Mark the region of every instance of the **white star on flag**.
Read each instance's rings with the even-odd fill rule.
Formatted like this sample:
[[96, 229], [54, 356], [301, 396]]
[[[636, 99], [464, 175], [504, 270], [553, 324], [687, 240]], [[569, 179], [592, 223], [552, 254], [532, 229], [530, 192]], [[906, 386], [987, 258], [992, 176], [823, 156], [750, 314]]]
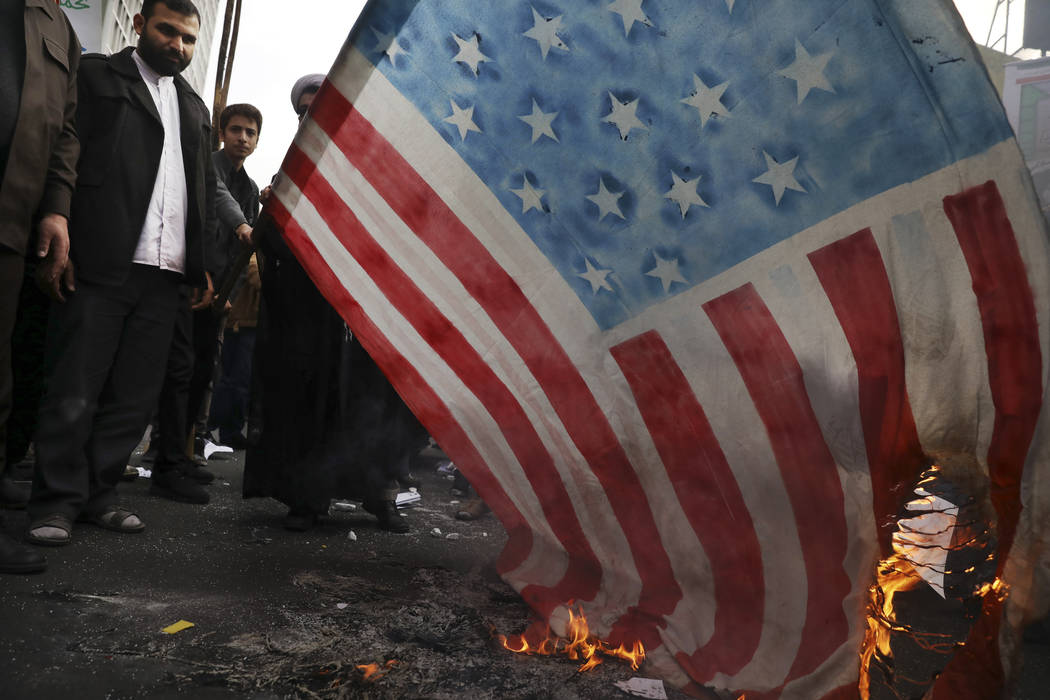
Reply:
[[730, 117], [730, 112], [721, 102], [722, 96], [729, 85], [728, 81], [711, 88], [707, 87], [699, 77], [693, 74], [694, 91], [690, 97], [679, 100], [697, 109], [701, 120], [701, 129], [705, 126], [711, 115]]
[[651, 22], [641, 9], [644, 0], [616, 0], [609, 4], [607, 8], [610, 12], [620, 14], [624, 23], [625, 36], [629, 35], [630, 31], [635, 21], [640, 22], [648, 26], [652, 26]]
[[604, 182], [600, 177], [599, 182], [599, 190], [594, 194], [585, 197], [595, 204], [599, 210], [599, 223], [606, 215], [611, 214], [623, 219], [625, 219], [618, 206], [618, 200], [623, 196], [623, 192], [616, 194], [611, 192], [604, 186]]
[[797, 84], [797, 104], [801, 104], [812, 88], [819, 89], [834, 93], [834, 89], [823, 73], [834, 52], [829, 52], [812, 57], [796, 37], [795, 44], [796, 57], [792, 64], [776, 72], [783, 77], [795, 80]]
[[582, 273], [577, 273], [577, 276], [585, 280], [590, 283], [593, 294], [596, 294], [602, 289], [612, 292], [614, 291], [606, 278], [612, 273], [612, 270], [595, 268], [589, 260], [585, 258], [586, 271]]
[[553, 129], [552, 122], [559, 112], [544, 113], [540, 108], [534, 98], [532, 104], [532, 114], [519, 116], [520, 119], [531, 127], [532, 131], [532, 143], [534, 143], [542, 136], [546, 136], [558, 143], [558, 138]]
[[753, 179], [752, 182], [768, 185], [772, 188], [776, 203], [778, 207], [786, 189], [797, 191], [805, 193], [806, 191], [795, 178], [794, 173], [799, 157], [797, 156], [783, 163], [779, 163], [763, 150], [767, 166], [767, 172]]
[[661, 281], [665, 293], [669, 292], [671, 285], [676, 282], [687, 285], [688, 281], [682, 276], [678, 268], [678, 258], [664, 259], [659, 255], [654, 252], [655, 267], [645, 273], [648, 276], [656, 278]]
[[673, 184], [671, 189], [665, 194], [665, 198], [672, 200], [679, 206], [683, 219], [692, 204], [705, 207], [709, 206], [700, 196], [697, 191], [697, 183], [701, 180], [701, 176], [688, 181], [681, 178], [672, 171]]
[[452, 35], [459, 47], [459, 51], [453, 59], [454, 62], [459, 62], [463, 63], [469, 67], [476, 77], [479, 72], [479, 64], [491, 60], [480, 51], [479, 44], [479, 39], [476, 33], [468, 40], [463, 39], [454, 33]]
[[444, 122], [452, 124], [458, 128], [462, 140], [464, 140], [470, 131], [482, 132], [480, 128], [473, 122], [474, 105], [464, 109], [459, 107], [454, 100], [450, 100], [452, 114], [444, 119]]
[[387, 56], [392, 64], [396, 67], [396, 56], [407, 53], [403, 47], [398, 43], [396, 35], [383, 33], [373, 27], [371, 30], [375, 36], [376, 40], [375, 51]]
[[627, 140], [630, 130], [634, 128], [648, 130], [648, 127], [636, 117], [639, 98], [627, 103], [621, 103], [610, 91], [609, 96], [611, 104], [611, 113], [603, 118], [603, 122], [615, 124], [618, 129], [622, 140]]
[[542, 57], [545, 61], [549, 51], [553, 47], [565, 51], [569, 51], [568, 47], [556, 33], [561, 30], [562, 15], [548, 19], [539, 14], [536, 10], [532, 8], [534, 26], [522, 34], [536, 41], [540, 48]]
[[523, 188], [509, 190], [522, 199], [522, 213], [525, 213], [534, 208], [542, 212], [543, 210], [542, 198], [546, 191], [533, 188], [529, 182], [528, 177], [523, 175]]

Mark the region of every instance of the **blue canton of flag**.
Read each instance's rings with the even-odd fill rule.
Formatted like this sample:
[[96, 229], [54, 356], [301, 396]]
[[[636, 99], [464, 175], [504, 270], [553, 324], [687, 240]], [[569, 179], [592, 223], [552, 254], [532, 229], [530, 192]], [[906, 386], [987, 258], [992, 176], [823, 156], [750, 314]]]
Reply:
[[[963, 47], [938, 33], [903, 37], [871, 5], [830, 0], [790, 3], [755, 0], [702, 0], [690, 3], [645, 0], [477, 3], [404, 1], [381, 4], [371, 13], [358, 45], [471, 166], [565, 278], [602, 328], [611, 328], [652, 305], [704, 281], [855, 203], [979, 152], [1011, 135], [990, 93], [973, 94], [938, 70], [946, 63], [964, 60]], [[901, 40], [912, 43], [914, 55], [901, 51]]]

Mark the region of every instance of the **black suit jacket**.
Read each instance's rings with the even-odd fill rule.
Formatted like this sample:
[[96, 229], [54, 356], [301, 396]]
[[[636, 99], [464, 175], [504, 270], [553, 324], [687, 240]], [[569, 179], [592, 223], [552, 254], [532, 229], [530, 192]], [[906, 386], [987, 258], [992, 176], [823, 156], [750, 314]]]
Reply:
[[[128, 47], [114, 55], [88, 54], [82, 57], [78, 79], [77, 128], [82, 146], [71, 210], [71, 253], [77, 278], [94, 284], [121, 285], [127, 278], [147, 213], [159, 167], [164, 135], [159, 113]], [[174, 83], [178, 96], [181, 126], [180, 135], [187, 185], [188, 202], [186, 224], [186, 283], [203, 286], [206, 257], [205, 233], [211, 230], [214, 213], [215, 177], [210, 160], [210, 118], [205, 104], [181, 76], [176, 76]]]

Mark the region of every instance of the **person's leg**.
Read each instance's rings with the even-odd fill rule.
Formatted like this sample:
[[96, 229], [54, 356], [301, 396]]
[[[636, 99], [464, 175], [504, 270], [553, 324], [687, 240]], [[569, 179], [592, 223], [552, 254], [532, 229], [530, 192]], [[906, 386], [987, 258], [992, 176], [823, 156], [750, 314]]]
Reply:
[[219, 332], [225, 321], [225, 312], [217, 315], [210, 308], [193, 312], [194, 365], [188, 391], [186, 423], [188, 427], [193, 429], [195, 435], [206, 432], [207, 413], [205, 404], [210, 399], [209, 395], [218, 355], [219, 341]]
[[87, 451], [100, 397], [110, 375], [127, 317], [134, 303], [133, 292], [127, 283], [118, 287], [91, 285], [80, 280], [76, 291], [70, 294], [64, 303], [53, 303], [49, 318], [45, 358], [46, 391], [41, 404], [37, 430], [34, 441], [36, 446], [36, 466], [32, 493], [28, 507], [31, 523], [57, 513], [71, 522], [79, 515], [91, 491]]
[[44, 389], [44, 367], [43, 362], [50, 298], [37, 288], [34, 278], [36, 260], [27, 260], [24, 267], [25, 276], [22, 282], [15, 322], [11, 338], [11, 362], [13, 385], [11, 411], [7, 423], [7, 438], [6, 457], [9, 473], [11, 468], [26, 457], [36, 426], [40, 403]]
[[13, 392], [11, 340], [16, 318], [20, 291], [24, 269], [23, 257], [14, 250], [0, 245], [0, 476], [5, 472], [7, 445], [7, 424], [11, 409]]
[[85, 514], [93, 516], [104, 512], [117, 504], [115, 488], [131, 454], [144, 432], [161, 390], [178, 307], [181, 302], [176, 278], [173, 274], [150, 267], [134, 265], [129, 280], [135, 294], [135, 302], [124, 324], [108, 380], [99, 402], [87, 451], [90, 468], [90, 496], [84, 507]]
[[180, 286], [171, 338], [157, 411], [157, 428], [155, 432], [157, 447], [154, 471], [165, 472], [177, 468], [186, 460], [189, 429], [186, 419], [190, 382], [192, 377], [194, 360], [192, 311], [190, 307], [190, 293], [187, 287]]
[[[16, 316], [24, 264], [22, 256], [13, 250], [0, 246], [0, 476], [3, 476], [6, 450], [5, 430], [11, 404], [12, 390], [11, 363], [11, 338]], [[44, 570], [47, 561], [37, 552], [17, 542], [4, 533], [0, 521], [0, 573], [30, 573]]]

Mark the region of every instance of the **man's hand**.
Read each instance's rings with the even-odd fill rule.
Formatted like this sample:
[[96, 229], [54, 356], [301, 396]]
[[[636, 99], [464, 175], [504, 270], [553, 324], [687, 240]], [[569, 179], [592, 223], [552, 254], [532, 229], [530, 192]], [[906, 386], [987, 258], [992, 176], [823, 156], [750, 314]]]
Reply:
[[206, 287], [203, 289], [198, 289], [194, 290], [191, 300], [191, 309], [196, 311], [202, 309], [207, 308], [214, 302], [214, 287], [210, 275], [206, 270], [205, 274], [206, 278]]
[[253, 241], [252, 236], [253, 232], [253, 228], [246, 223], [242, 223], [235, 229], [235, 233], [238, 239], [245, 245], [252, 245]]
[[260, 204], [265, 205], [271, 195], [272, 191], [272, 187], [268, 185], [261, 190], [259, 197]]
[[41, 261], [37, 268], [36, 279], [38, 287], [54, 300], [65, 301], [62, 290], [75, 291], [73, 266], [68, 256], [69, 248], [68, 222], [64, 216], [57, 214], [47, 214], [38, 223], [38, 237], [37, 254]]

